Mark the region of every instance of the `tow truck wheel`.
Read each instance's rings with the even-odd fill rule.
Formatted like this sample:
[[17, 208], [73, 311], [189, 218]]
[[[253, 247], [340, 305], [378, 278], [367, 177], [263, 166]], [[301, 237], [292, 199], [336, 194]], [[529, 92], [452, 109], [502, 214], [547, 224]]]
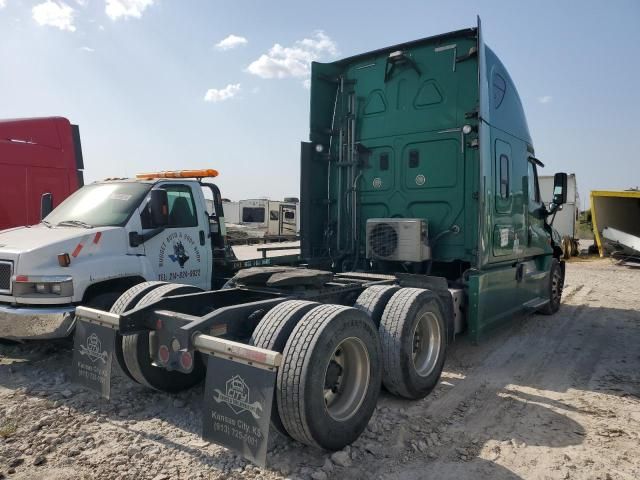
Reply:
[[[151, 281], [138, 284], [128, 289], [121, 295], [111, 307], [109, 311], [113, 313], [120, 314], [135, 307], [140, 299], [152, 290], [162, 285], [166, 284], [166, 282], [156, 281]], [[125, 363], [122, 344], [123, 337], [117, 333], [115, 344], [115, 355], [117, 363], [124, 373], [131, 379], [136, 381], [129, 371]]]
[[[262, 348], [283, 353], [287, 341], [292, 331], [296, 325], [309, 310], [319, 305], [315, 302], [298, 300], [286, 301], [274, 307], [265, 315], [256, 328], [250, 339], [250, 344]], [[271, 416], [271, 425], [280, 433], [286, 436], [289, 436], [283, 424], [277, 409], [277, 397], [274, 392], [273, 406]]]
[[[203, 380], [205, 373], [205, 367], [197, 352], [192, 372], [187, 374], [168, 370], [154, 365], [150, 348], [150, 334], [135, 334], [122, 337], [123, 355], [125, 364], [132, 377], [141, 384], [153, 389], [166, 392], [177, 392], [190, 388]], [[165, 284], [149, 292], [138, 302], [137, 307], [144, 306], [164, 297], [199, 292], [200, 288], [188, 285], [174, 284]]]
[[560, 307], [564, 281], [561, 267], [559, 262], [554, 258], [551, 265], [549, 283], [547, 289], [548, 289], [549, 301], [539, 312], [545, 315], [552, 315], [558, 311]]
[[442, 310], [435, 294], [428, 290], [413, 288], [402, 288], [392, 296], [383, 313], [379, 329], [382, 347], [383, 384], [391, 393], [410, 399], [422, 398], [430, 393], [439, 380], [445, 360], [446, 348], [446, 327]]
[[374, 322], [374, 323], [377, 328], [380, 324], [381, 318], [387, 303], [394, 293], [398, 291], [400, 287], [393, 285], [377, 285], [366, 288], [355, 301], [354, 307], [367, 313]]
[[305, 444], [331, 450], [338, 450], [356, 440], [365, 428], [374, 411], [380, 390], [381, 375], [380, 364], [380, 344], [376, 328], [365, 313], [353, 308], [337, 305], [320, 305], [309, 311], [298, 323], [291, 334], [284, 349], [282, 364], [278, 370], [276, 394], [279, 414], [285, 428], [291, 437]]

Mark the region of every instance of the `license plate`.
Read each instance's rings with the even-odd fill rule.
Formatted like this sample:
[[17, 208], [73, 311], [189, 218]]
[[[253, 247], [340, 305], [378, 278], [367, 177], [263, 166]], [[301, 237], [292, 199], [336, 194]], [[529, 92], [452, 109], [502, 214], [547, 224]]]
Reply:
[[254, 367], [209, 355], [203, 405], [203, 438], [236, 451], [252, 462], [260, 466], [265, 466], [272, 404], [276, 375], [276, 369], [270, 370]]
[[115, 344], [116, 331], [104, 326], [89, 323], [79, 320], [76, 324], [74, 342], [72, 377], [74, 382], [82, 385], [96, 392], [108, 400], [110, 396], [110, 385], [112, 360]]

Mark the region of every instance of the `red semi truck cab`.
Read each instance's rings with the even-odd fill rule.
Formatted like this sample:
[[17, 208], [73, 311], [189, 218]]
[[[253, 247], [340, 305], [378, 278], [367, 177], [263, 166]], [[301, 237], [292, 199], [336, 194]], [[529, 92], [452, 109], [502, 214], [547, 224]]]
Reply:
[[46, 193], [52, 193], [53, 206], [56, 206], [72, 193], [83, 185], [83, 160], [78, 126], [70, 123], [68, 119], [61, 117], [0, 120], [0, 179], [2, 195], [0, 197], [0, 230], [14, 227], [40, 223], [41, 196]]

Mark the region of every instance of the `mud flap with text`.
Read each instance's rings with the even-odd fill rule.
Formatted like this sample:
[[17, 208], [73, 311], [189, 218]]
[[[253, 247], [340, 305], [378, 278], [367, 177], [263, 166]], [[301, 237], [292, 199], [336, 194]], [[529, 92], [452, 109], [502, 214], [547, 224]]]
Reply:
[[203, 405], [203, 438], [207, 440], [237, 451], [247, 459], [261, 466], [265, 466], [273, 396], [275, 384], [276, 370], [259, 368], [209, 355]]
[[116, 331], [110, 328], [78, 320], [75, 330], [72, 375], [74, 382], [84, 386], [98, 393], [104, 398], [109, 399], [110, 393], [111, 366], [115, 343]]

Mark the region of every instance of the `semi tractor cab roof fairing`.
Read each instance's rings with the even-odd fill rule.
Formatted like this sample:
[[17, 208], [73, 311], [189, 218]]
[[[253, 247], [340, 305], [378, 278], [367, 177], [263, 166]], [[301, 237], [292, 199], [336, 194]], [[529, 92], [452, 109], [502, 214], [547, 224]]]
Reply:
[[532, 147], [532, 141], [522, 103], [517, 90], [506, 68], [490, 47], [484, 46], [485, 52], [487, 77], [485, 81], [487, 85], [489, 95], [489, 108], [487, 114], [487, 118], [483, 117], [489, 124], [522, 140]]

